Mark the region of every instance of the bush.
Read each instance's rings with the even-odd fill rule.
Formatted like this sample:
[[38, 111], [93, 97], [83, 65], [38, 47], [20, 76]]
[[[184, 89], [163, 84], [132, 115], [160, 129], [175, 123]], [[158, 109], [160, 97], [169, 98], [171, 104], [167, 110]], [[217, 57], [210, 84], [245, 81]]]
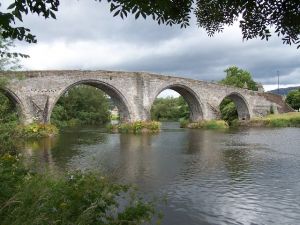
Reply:
[[156, 121], [138, 121], [130, 123], [125, 123], [114, 125], [111, 124], [107, 126], [107, 128], [110, 132], [115, 133], [119, 132], [122, 133], [131, 133], [135, 134], [144, 133], [156, 133], [160, 131], [160, 123]]
[[207, 121], [203, 120], [202, 121], [191, 123], [187, 126], [188, 128], [197, 129], [224, 129], [229, 127], [226, 121], [222, 120], [211, 120]]
[[182, 118], [179, 120], [180, 126], [180, 128], [184, 128], [188, 127], [189, 123], [190, 123], [189, 120]]
[[53, 136], [57, 135], [59, 131], [58, 131], [57, 127], [51, 124], [45, 124], [35, 123], [31, 123], [33, 124], [25, 125], [18, 125], [16, 128], [16, 133], [18, 137], [25, 138], [36, 138]]
[[0, 124], [0, 156], [5, 153], [9, 152], [10, 153], [14, 153], [18, 146], [19, 142], [23, 141], [22, 140], [18, 140], [18, 134], [17, 136], [16, 128], [18, 124], [17, 122], [12, 122], [10, 123]]
[[26, 169], [17, 157], [6, 155], [1, 157], [0, 166], [0, 218], [1, 224], [17, 225], [22, 224], [41, 224], [46, 225], [55, 224], [59, 225], [78, 224], [86, 225], [95, 224], [143, 224], [151, 222], [154, 215], [159, 215], [154, 208], [154, 202], [147, 202], [137, 196], [133, 188], [127, 185], [115, 184], [98, 174], [77, 172], [63, 175], [65, 176], [43, 175], [33, 173]]

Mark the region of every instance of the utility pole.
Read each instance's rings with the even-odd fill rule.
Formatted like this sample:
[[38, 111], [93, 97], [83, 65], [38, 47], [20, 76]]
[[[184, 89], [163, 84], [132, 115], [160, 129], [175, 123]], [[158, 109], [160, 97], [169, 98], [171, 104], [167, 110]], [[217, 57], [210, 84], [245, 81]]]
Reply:
[[279, 95], [279, 89], [280, 82], [279, 78], [280, 80], [279, 70], [277, 70], [278, 84], [278, 88], [277, 92]]

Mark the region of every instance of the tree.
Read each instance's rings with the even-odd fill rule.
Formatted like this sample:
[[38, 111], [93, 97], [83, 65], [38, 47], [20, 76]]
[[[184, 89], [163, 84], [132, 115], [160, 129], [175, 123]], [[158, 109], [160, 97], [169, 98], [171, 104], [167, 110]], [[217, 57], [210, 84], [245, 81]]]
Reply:
[[286, 101], [290, 106], [296, 110], [299, 110], [300, 108], [300, 89], [296, 90], [294, 90], [289, 92], [287, 96]]
[[[239, 21], [240, 27], [245, 40], [256, 38], [267, 39], [271, 36], [271, 28], [276, 35], [283, 37], [282, 38], [283, 43], [288, 44], [296, 44], [300, 48], [300, 6], [299, 1], [277, 0], [247, 0], [243, 1], [239, 0], [223, 0], [219, 1], [215, 0], [147, 0], [107, 0], [110, 4], [110, 10], [114, 16], [119, 16], [124, 19], [129, 14], [134, 14], [136, 19], [141, 16], [146, 19], [148, 16], [160, 24], [172, 25], [177, 24], [183, 27], [189, 26], [192, 12], [196, 15], [198, 25], [206, 30], [209, 36], [213, 36], [214, 34], [223, 30], [225, 25], [232, 25], [235, 21]], [[19, 27], [13, 26], [17, 20], [22, 21], [22, 16], [31, 13], [40, 15], [45, 18], [56, 18], [55, 14], [58, 10], [60, 2], [59, 0], [15, 0], [8, 8], [8, 12], [0, 12], [0, 27], [3, 29], [2, 34], [5, 38], [9, 37], [13, 39], [24, 40], [30, 43], [36, 43], [36, 37], [30, 33], [30, 29], [23, 27]], [[102, 0], [95, 0], [100, 2]]]
[[[7, 83], [7, 79], [1, 78], [0, 76], [0, 124], [2, 124], [10, 122], [14, 122], [18, 121], [17, 108], [14, 102], [13, 102], [5, 95], [4, 88], [5, 87]], [[13, 56], [9, 57], [7, 55], [3, 55], [0, 59], [0, 71], [11, 70], [16, 70], [21, 68], [21, 66], [19, 63], [19, 59]], [[3, 39], [0, 34], [0, 52], [3, 51], [9, 51], [10, 48], [14, 46], [13, 42], [12, 40], [4, 39]]]
[[257, 91], [257, 85], [255, 81], [252, 78], [251, 74], [247, 71], [239, 68], [235, 66], [231, 66], [224, 71], [226, 74], [226, 78], [220, 81], [221, 85], [222, 84], [228, 85], [240, 88], [245, 88], [246, 85], [247, 89]]
[[[228, 85], [240, 88], [244, 88], [247, 87], [247, 89], [257, 91], [257, 85], [255, 81], [253, 80], [251, 75], [249, 72], [239, 68], [235, 66], [231, 66], [224, 71], [226, 73], [226, 77], [222, 80], [219, 82], [222, 84]], [[220, 106], [221, 118], [224, 120], [229, 122], [230, 125], [233, 120], [234, 120], [238, 118], [238, 113], [235, 104], [231, 99], [227, 98], [226, 98], [221, 102]]]
[[60, 98], [55, 107], [53, 111], [51, 119], [54, 124], [59, 125], [66, 125], [65, 123], [72, 121], [81, 124], [95, 124], [100, 125], [105, 123], [110, 120], [109, 101], [105, 94], [101, 91], [94, 87], [84, 85], [80, 85], [68, 91], [65, 95]]
[[189, 119], [189, 108], [186, 102], [182, 96], [181, 96], [177, 98], [170, 97], [166, 98], [158, 98], [155, 100], [151, 109], [151, 117], [153, 120], [164, 121], [162, 120], [173, 121], [177, 121], [181, 118]]
[[[0, 61], [0, 71], [11, 70], [16, 70], [21, 68], [20, 62], [18, 58], [19, 54], [17, 53], [9, 53], [9, 49], [15, 46], [12, 40], [10, 39], [4, 39], [0, 34], [0, 56], [1, 54]], [[23, 54], [20, 54], [25, 57], [27, 57]]]

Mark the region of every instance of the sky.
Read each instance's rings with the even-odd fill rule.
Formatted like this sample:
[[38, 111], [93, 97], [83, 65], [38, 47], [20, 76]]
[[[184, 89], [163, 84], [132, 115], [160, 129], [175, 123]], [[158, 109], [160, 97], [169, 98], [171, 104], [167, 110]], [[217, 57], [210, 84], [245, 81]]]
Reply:
[[[243, 41], [241, 32], [237, 24], [225, 28], [224, 32], [211, 37], [192, 20], [190, 27], [181, 30], [179, 26], [170, 27], [163, 25], [159, 25], [149, 18], [145, 20], [141, 18], [136, 21], [132, 15], [123, 20], [119, 17], [114, 17], [109, 11], [109, 6], [104, 1], [100, 3], [93, 0], [63, 0], [60, 5], [56, 20], [29, 15], [25, 16], [23, 26], [30, 28], [32, 33], [36, 35], [38, 40], [38, 44], [29, 44], [24, 42], [16, 43], [16, 49], [21, 52], [30, 55], [29, 59], [21, 60], [25, 70], [75, 69], [86, 70], [144, 71], [166, 75], [171, 75], [209, 81], [217, 81], [225, 77], [224, 70], [230, 66], [235, 65], [250, 72], [255, 81], [262, 83], [266, 90], [277, 89], [277, 70], [280, 76], [280, 87], [300, 85], [300, 49], [297, 50], [296, 46], [283, 45], [280, 38], [273, 36], [268, 42], [258, 39]], [[1, 7], [2, 11], [11, 1], [7, 0]]]

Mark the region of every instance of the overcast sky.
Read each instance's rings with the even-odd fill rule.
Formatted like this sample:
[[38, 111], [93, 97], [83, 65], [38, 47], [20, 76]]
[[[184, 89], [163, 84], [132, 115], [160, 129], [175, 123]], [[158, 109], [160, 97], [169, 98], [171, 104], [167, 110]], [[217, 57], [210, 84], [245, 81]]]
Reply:
[[[39, 44], [31, 44], [23, 43], [17, 44], [17, 50], [29, 54], [32, 58], [21, 61], [26, 69], [31, 70], [58, 69], [107, 70], [136, 71], [144, 71], [186, 77], [203, 80], [212, 81], [220, 80], [225, 76], [224, 69], [232, 65], [245, 69], [251, 72], [255, 80], [264, 84], [268, 89], [277, 82], [277, 71], [279, 71], [282, 87], [291, 84], [300, 84], [300, 51], [294, 46], [283, 45], [280, 39], [275, 36], [268, 42], [259, 39], [247, 41], [243, 41], [238, 25], [226, 28], [224, 32], [213, 37], [208, 37], [204, 30], [198, 28], [194, 21], [188, 29], [182, 29], [175, 27], [160, 26], [149, 18], [136, 20], [131, 16], [124, 20], [118, 17], [114, 18], [110, 12], [107, 3], [100, 3], [93, 0], [63, 0], [55, 21], [51, 19], [46, 20], [37, 16], [24, 16], [24, 25], [30, 28], [37, 37]], [[3, 4], [2, 8], [7, 7]]]

